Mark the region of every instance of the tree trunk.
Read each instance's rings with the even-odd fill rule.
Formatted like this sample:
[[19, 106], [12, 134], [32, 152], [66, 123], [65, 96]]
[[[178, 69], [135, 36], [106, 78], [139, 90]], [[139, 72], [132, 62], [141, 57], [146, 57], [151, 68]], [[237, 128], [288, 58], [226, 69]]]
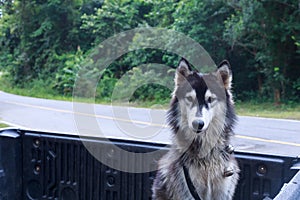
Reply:
[[258, 90], [260, 96], [262, 93], [262, 76], [259, 72], [257, 76]]
[[280, 90], [277, 88], [275, 88], [274, 91], [274, 101], [275, 105], [280, 105], [281, 101], [281, 97]]

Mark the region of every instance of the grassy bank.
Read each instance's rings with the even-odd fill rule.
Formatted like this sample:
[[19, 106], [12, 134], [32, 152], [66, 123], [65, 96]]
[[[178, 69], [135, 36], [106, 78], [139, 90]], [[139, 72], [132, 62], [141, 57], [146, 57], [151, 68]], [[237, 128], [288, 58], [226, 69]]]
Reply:
[[239, 115], [248, 116], [262, 117], [273, 118], [289, 119], [300, 120], [300, 104], [288, 104], [274, 105], [274, 103], [268, 102], [259, 103], [257, 102], [240, 102], [236, 103], [236, 110]]
[[23, 88], [16, 87], [13, 85], [11, 83], [7, 78], [8, 77], [1, 77], [0, 75], [0, 90], [5, 92], [23, 96], [35, 97], [40, 98], [71, 101], [73, 97], [65, 96], [61, 95], [52, 88], [52, 84], [47, 81], [41, 80], [35, 80], [32, 82], [28, 84]]
[[4, 128], [9, 127], [8, 125], [0, 122], [0, 128]]
[[[236, 101], [236, 110], [238, 115], [259, 117], [276, 118], [289, 119], [300, 120], [300, 103], [283, 104], [279, 105], [275, 105], [271, 102], [261, 102], [252, 100], [248, 102]], [[60, 95], [53, 90], [50, 85], [41, 81], [22, 89], [13, 87], [6, 81], [0, 78], [0, 90], [10, 93], [16, 94], [24, 96], [28, 96], [42, 98], [59, 100], [72, 101], [72, 96], [66, 96]], [[144, 103], [132, 104], [132, 106], [140, 107], [163, 108], [168, 108], [168, 103], [164, 102], [160, 103], [154, 103], [157, 104], [153, 106], [153, 103], [149, 102]], [[96, 99], [96, 103], [103, 104], [109, 104], [110, 102], [106, 100]], [[80, 101], [89, 103], [94, 102], [94, 100], [88, 99], [81, 99]]]

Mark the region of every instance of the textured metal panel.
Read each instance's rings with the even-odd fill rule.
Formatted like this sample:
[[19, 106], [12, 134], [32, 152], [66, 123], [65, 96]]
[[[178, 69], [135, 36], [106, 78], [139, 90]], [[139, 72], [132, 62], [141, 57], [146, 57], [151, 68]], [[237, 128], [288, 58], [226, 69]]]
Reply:
[[243, 153], [241, 152], [236, 154], [239, 164], [241, 171], [240, 176], [240, 180], [236, 192], [234, 200], [240, 200], [238, 199], [248, 200], [260, 200], [266, 197], [274, 198], [279, 191], [283, 184], [293, 176], [297, 172], [294, 170], [290, 170], [290, 167], [294, 164], [294, 159], [285, 157], [266, 155]]
[[[69, 137], [58, 135], [50, 135], [38, 133], [32, 133], [26, 132], [23, 138], [23, 149], [24, 155], [23, 159], [24, 167], [23, 173], [24, 177], [23, 182], [25, 189], [24, 195], [26, 199], [67, 199], [74, 200], [78, 199], [83, 200], [95, 199], [108, 200], [132, 200], [151, 199], [151, 188], [155, 172], [133, 174], [118, 171], [102, 164], [89, 153], [81, 142], [79, 138], [75, 137]], [[153, 146], [144, 144], [136, 146], [129, 142], [122, 142], [116, 141], [121, 148], [136, 152], [144, 152], [145, 149], [150, 150], [160, 149], [162, 146]], [[134, 160], [130, 160], [122, 155], [112, 155], [108, 154], [104, 156], [112, 162], [116, 159], [122, 159], [122, 163], [130, 165], [134, 163], [139, 166], [143, 161]], [[95, 148], [100, 152], [109, 152], [111, 147], [106, 143], [100, 139], [91, 140], [87, 140], [95, 144]], [[152, 163], [155, 164], [155, 159]]]
[[0, 200], [22, 199], [22, 163], [21, 161], [22, 157], [21, 138], [20, 134], [15, 130], [8, 129], [0, 131]]
[[[90, 154], [77, 136], [71, 136], [51, 133], [47, 133], [28, 131], [22, 131], [17, 143], [11, 141], [7, 141], [0, 137], [1, 144], [8, 142], [7, 146], [13, 149], [17, 148], [19, 143], [19, 151], [14, 151], [15, 157], [9, 161], [15, 166], [23, 167], [16, 174], [20, 183], [18, 191], [23, 191], [22, 199], [28, 199], [87, 200], [147, 200], [151, 199], [151, 188], [155, 172], [133, 174], [118, 171], [103, 164], [96, 159]], [[284, 183], [289, 181], [296, 172], [296, 170], [293, 171], [289, 169], [295, 162], [294, 158], [277, 156], [265, 155], [237, 152], [236, 154], [241, 170], [240, 179], [235, 196], [235, 200], [250, 200], [262, 199], [266, 197], [274, 198]], [[109, 162], [115, 162], [120, 161], [131, 167], [143, 164], [143, 160], [138, 160], [126, 157], [120, 154], [114, 153], [110, 146], [104, 140], [93, 138], [83, 138], [87, 141]], [[142, 152], [155, 150], [163, 148], [168, 149], [162, 145], [132, 141], [116, 140], [110, 141], [122, 148], [132, 152]], [[0, 159], [0, 169], [4, 165], [3, 146]], [[153, 158], [153, 165], [156, 165], [158, 158]], [[3, 193], [4, 189], [0, 188], [0, 194]], [[15, 174], [10, 174], [11, 177], [15, 177]], [[12, 192], [8, 195], [17, 195]], [[15, 137], [10, 139], [15, 141]]]

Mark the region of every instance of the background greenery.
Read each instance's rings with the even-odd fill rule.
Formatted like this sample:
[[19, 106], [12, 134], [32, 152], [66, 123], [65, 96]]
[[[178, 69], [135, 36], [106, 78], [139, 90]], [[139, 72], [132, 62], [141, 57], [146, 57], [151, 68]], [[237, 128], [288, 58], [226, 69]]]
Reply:
[[0, 121], [0, 130], [2, 128], [6, 128], [10, 126], [6, 124], [5, 124]]
[[[234, 93], [237, 104], [245, 101], [254, 103], [267, 102], [272, 102], [281, 107], [297, 108], [300, 95], [300, 5], [298, 0], [201, 0], [63, 0], [32, 0], [28, 1], [20, 0], [0, 0], [0, 53], [1, 89], [18, 92], [25, 88], [28, 95], [52, 97], [57, 95], [67, 99], [72, 96], [73, 86], [82, 62], [95, 46], [109, 37], [121, 32], [138, 27], [161, 27], [175, 30], [187, 35], [201, 44], [211, 56], [216, 63], [226, 58], [230, 61], [234, 75]], [[148, 63], [159, 63], [169, 66], [176, 66], [179, 59], [176, 55], [153, 49], [144, 49], [128, 53], [117, 60], [103, 73], [99, 81], [96, 97], [99, 102], [109, 102], [114, 88], [122, 76], [131, 69], [138, 74], [143, 73], [137, 66]], [[154, 83], [138, 88], [129, 100], [133, 102], [167, 103], [170, 95], [170, 90]], [[150, 70], [146, 76], [153, 77], [160, 73], [160, 68]], [[129, 82], [139, 84], [138, 76], [132, 76]], [[89, 73], [93, 75], [101, 73], [95, 69]]]

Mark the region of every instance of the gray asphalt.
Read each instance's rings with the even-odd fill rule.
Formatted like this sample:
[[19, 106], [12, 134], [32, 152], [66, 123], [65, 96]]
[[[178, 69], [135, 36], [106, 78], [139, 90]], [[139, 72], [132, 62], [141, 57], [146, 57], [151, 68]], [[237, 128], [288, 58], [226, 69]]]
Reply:
[[[113, 137], [161, 143], [170, 143], [171, 139], [171, 135], [169, 130], [165, 123], [165, 110], [125, 107], [79, 103], [43, 99], [19, 96], [6, 93], [0, 91], [0, 120], [14, 126], [23, 128], [53, 132], [62, 132], [66, 134], [74, 134], [87, 135], [99, 137]], [[241, 151], [281, 155], [296, 156], [300, 155], [300, 121], [239, 116], [239, 121], [235, 131], [236, 135], [232, 142], [237, 151]]]

